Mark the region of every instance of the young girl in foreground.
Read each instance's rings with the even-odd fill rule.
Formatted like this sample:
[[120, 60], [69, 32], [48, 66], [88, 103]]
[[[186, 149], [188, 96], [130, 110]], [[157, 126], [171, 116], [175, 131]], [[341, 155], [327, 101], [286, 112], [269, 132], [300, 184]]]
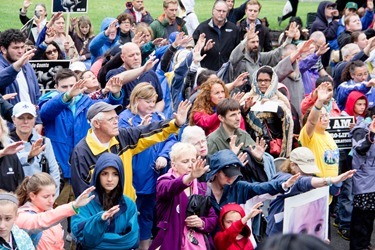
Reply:
[[6, 192], [0, 189], [0, 249], [21, 250], [31, 250], [35, 249], [30, 238], [27, 233], [17, 227], [14, 223], [17, 217], [18, 203], [18, 199], [14, 194]]
[[85, 190], [75, 201], [59, 206], [55, 209], [52, 208], [55, 200], [55, 194], [56, 184], [53, 179], [49, 174], [43, 172], [34, 175], [30, 177], [26, 177], [18, 189], [17, 193], [21, 207], [18, 210], [19, 214], [16, 220], [16, 225], [28, 232], [36, 249], [41, 250], [64, 249], [64, 239], [63, 241], [64, 232], [60, 222], [64, 219], [78, 213], [80, 207], [84, 206], [92, 200], [94, 196], [89, 197], [90, 193], [96, 188], [92, 187]]

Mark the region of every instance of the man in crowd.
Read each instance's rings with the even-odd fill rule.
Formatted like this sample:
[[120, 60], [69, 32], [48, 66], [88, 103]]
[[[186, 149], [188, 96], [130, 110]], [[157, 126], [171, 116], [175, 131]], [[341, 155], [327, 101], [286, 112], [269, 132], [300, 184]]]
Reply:
[[126, 8], [124, 12], [132, 15], [135, 23], [146, 22], [144, 23], [151, 24], [153, 21], [153, 19], [149, 12], [145, 9], [143, 0], [135, 0], [127, 2], [126, 1], [125, 7], [126, 5]]
[[228, 12], [228, 7], [225, 1], [219, 0], [214, 3], [212, 11], [212, 18], [205, 21], [200, 24], [194, 32], [193, 37], [196, 44], [200, 36], [203, 32], [206, 36], [206, 41], [207, 41], [202, 53], [206, 54], [206, 56], [201, 62], [201, 66], [209, 69], [217, 71], [221, 67], [223, 63], [227, 62], [232, 51], [237, 45], [240, 41], [240, 37], [238, 28], [232, 22], [228, 22], [226, 17]]
[[168, 39], [170, 34], [176, 31], [180, 32], [182, 31], [186, 34], [188, 33], [186, 28], [184, 24], [186, 24], [184, 20], [177, 16], [178, 6], [178, 1], [176, 0], [163, 0], [163, 5], [164, 13], [152, 22], [150, 25], [154, 35], [154, 38], [161, 38]]
[[87, 113], [87, 118], [90, 122], [91, 128], [88, 132], [86, 137], [80, 141], [74, 149], [70, 161], [72, 169], [72, 181], [74, 194], [77, 196], [89, 186], [93, 170], [96, 162], [100, 155], [105, 152], [111, 152], [119, 155], [123, 162], [125, 170], [124, 175], [125, 184], [124, 189], [124, 194], [135, 200], [135, 191], [132, 182], [132, 156], [140, 152], [156, 143], [167, 139], [169, 135], [178, 131], [179, 127], [185, 123], [188, 111], [191, 105], [188, 101], [180, 103], [174, 120], [168, 120], [161, 122], [152, 123], [146, 126], [141, 126], [129, 128], [118, 128], [118, 117], [117, 113], [121, 108], [117, 105], [111, 105], [102, 102], [92, 105]]

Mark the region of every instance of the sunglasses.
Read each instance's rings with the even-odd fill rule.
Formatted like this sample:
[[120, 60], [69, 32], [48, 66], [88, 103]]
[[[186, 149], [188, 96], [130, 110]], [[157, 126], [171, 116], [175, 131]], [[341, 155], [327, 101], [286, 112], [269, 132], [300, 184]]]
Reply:
[[57, 53], [57, 49], [52, 49], [54, 50], [46, 51], [45, 50], [46, 55], [49, 55]]

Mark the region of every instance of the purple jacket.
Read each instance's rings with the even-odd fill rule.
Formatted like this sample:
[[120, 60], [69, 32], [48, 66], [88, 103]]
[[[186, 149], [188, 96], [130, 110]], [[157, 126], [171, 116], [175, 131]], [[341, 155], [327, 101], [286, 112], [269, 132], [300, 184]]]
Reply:
[[[156, 189], [157, 226], [159, 230], [149, 249], [154, 250], [160, 246], [160, 250], [169, 249], [181, 249], [183, 230], [185, 224], [186, 210], [188, 202], [188, 198], [184, 192], [185, 189], [190, 186], [184, 184], [182, 180], [183, 176], [177, 178], [169, 172], [158, 178]], [[211, 208], [208, 217], [201, 217], [205, 225], [203, 230], [196, 230], [203, 233], [208, 233], [213, 232], [217, 224], [217, 217], [213, 208]], [[205, 195], [207, 187], [205, 183], [198, 182], [198, 194]]]
[[319, 70], [316, 66], [320, 58], [320, 57], [314, 53], [299, 61], [299, 68], [304, 86], [305, 91], [305, 95], [307, 95], [311, 93], [315, 88], [316, 80], [319, 76], [318, 72]]

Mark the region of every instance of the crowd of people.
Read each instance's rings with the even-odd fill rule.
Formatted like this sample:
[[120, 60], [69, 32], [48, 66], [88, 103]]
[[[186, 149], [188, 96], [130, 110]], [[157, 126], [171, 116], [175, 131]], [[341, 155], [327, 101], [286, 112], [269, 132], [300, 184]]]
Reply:
[[[375, 212], [375, 173], [373, 169], [375, 153], [375, 79], [375, 25], [373, 1], [324, 1], [317, 3], [316, 18], [309, 29], [304, 29], [301, 19], [296, 16], [298, 1], [291, 1], [291, 11], [278, 18], [279, 23], [289, 19], [289, 23], [274, 46], [266, 20], [259, 17], [261, 11], [266, 15], [259, 0], [248, 0], [236, 5], [234, 0], [212, 0], [212, 17], [199, 22], [194, 10], [195, 0], [163, 0], [159, 17], [152, 17], [142, 0], [130, 0], [116, 17], [107, 17], [102, 21], [99, 33], [95, 34], [89, 16], [74, 17], [68, 22], [62, 12], [48, 16], [45, 5], [24, 0], [18, 16], [24, 28], [1, 30], [0, 38], [0, 249], [67, 249], [66, 242], [76, 249], [330, 249], [330, 222], [321, 219], [327, 211], [341, 238], [350, 241], [350, 250], [375, 249], [371, 242]], [[286, 234], [283, 217], [286, 199], [326, 186], [327, 203], [321, 200], [314, 203], [315, 215], [305, 206], [301, 206], [289, 224], [290, 233]], [[69, 67], [56, 68], [49, 86], [42, 85], [31, 64], [31, 60], [71, 61]], [[331, 119], [348, 118], [352, 121], [343, 126], [351, 146], [342, 146], [331, 133]], [[61, 223], [66, 218], [68, 222], [65, 235]]]

